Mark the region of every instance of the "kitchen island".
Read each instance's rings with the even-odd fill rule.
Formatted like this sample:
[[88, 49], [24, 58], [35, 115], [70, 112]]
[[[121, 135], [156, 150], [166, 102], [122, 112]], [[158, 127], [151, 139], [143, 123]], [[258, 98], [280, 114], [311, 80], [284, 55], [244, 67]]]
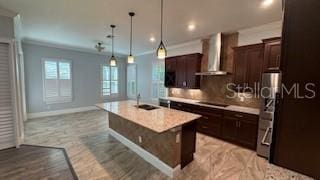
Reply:
[[162, 107], [155, 106], [156, 109], [148, 110], [137, 108], [135, 101], [120, 101], [97, 104], [96, 106], [108, 112], [109, 126], [109, 134], [114, 137], [135, 152], [151, 164], [172, 178], [177, 171], [189, 164], [193, 159], [193, 153], [195, 152], [196, 130], [196, 120], [202, 116], [199, 115], [175, 110]]

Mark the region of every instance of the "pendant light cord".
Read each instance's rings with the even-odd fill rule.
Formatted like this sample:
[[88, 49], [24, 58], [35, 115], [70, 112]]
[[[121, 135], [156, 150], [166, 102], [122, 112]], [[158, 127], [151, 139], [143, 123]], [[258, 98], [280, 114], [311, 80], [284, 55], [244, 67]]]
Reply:
[[114, 56], [114, 26], [112, 29], [112, 56]]
[[163, 35], [163, 0], [161, 0], [161, 41], [162, 43]]
[[130, 38], [130, 57], [132, 54], [132, 33], [133, 29], [132, 31], [133, 27], [132, 29], [133, 23], [132, 22], [133, 16], [131, 16], [131, 25]]

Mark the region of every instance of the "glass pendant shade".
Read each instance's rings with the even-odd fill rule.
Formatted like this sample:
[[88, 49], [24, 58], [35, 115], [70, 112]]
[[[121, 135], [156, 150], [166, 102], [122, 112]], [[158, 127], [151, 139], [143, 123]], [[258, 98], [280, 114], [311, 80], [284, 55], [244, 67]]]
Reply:
[[114, 55], [114, 28], [117, 26], [114, 25], [109, 26], [112, 28], [112, 33], [111, 37], [112, 41], [112, 55], [109, 61], [111, 67], [112, 66], [117, 66], [117, 61]]
[[116, 66], [117, 65], [116, 60], [116, 59], [113, 55], [110, 59], [110, 66]]
[[164, 45], [163, 40], [163, 0], [161, 0], [161, 41], [156, 53], [157, 53], [158, 60], [159, 59], [165, 59], [167, 55], [167, 51]]
[[133, 33], [133, 16], [135, 16], [135, 13], [133, 12], [129, 12], [130, 20], [130, 27], [131, 25], [130, 30], [130, 52], [127, 58], [127, 63], [129, 64], [133, 64], [134, 62], [134, 58], [132, 54], [132, 41], [133, 37], [132, 39]]
[[129, 55], [127, 59], [127, 61], [129, 64], [133, 64], [134, 62], [134, 57], [131, 55]]
[[157, 55], [158, 59], [165, 59], [167, 55], [167, 51], [163, 43], [164, 42], [161, 42], [157, 50]]

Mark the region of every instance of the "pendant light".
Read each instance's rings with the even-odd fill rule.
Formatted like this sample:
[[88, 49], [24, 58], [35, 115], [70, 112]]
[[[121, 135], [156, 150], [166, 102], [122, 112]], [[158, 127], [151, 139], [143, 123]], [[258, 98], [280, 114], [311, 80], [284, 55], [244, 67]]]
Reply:
[[110, 62], [110, 66], [116, 66], [117, 65], [117, 61], [114, 55], [114, 28], [117, 26], [114, 25], [109, 26], [112, 28], [112, 33], [111, 37], [112, 41], [112, 55], [109, 61]]
[[165, 58], [167, 55], [167, 51], [163, 42], [163, 0], [161, 0], [161, 41], [159, 46], [157, 50], [157, 55], [158, 59], [165, 59]]
[[135, 17], [135, 13], [133, 12], [129, 12], [129, 16], [131, 17], [131, 23], [130, 38], [130, 53], [128, 57], [127, 62], [130, 64], [134, 63], [134, 58], [132, 54], [132, 32], [133, 26], [132, 28], [133, 24], [132, 21], [134, 15]]

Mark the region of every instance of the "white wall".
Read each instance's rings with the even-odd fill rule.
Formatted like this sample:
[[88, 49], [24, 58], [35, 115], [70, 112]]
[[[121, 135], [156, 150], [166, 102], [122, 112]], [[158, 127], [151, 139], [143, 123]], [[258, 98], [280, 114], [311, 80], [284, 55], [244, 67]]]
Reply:
[[152, 84], [152, 66], [153, 64], [157, 59], [155, 53], [147, 54], [135, 57], [137, 68], [137, 93], [140, 93], [141, 97], [141, 99], [143, 102], [152, 103], [152, 96], [151, 92]]
[[252, 44], [262, 43], [262, 40], [265, 39], [275, 37], [281, 37], [282, 29], [282, 22], [280, 21], [278, 22], [276, 22], [268, 24], [251, 28], [243, 29], [239, 31], [239, 46], [247, 45]]
[[14, 25], [13, 18], [9, 17], [3, 16], [0, 15], [0, 37], [5, 38], [14, 38]]
[[[23, 47], [25, 67], [26, 90], [27, 108], [28, 113], [35, 113], [83, 107], [90, 106], [100, 102], [126, 99], [126, 63], [124, 59], [118, 59], [119, 75], [119, 89], [120, 93], [118, 97], [104, 99], [101, 95], [100, 86], [101, 88], [101, 64], [105, 64], [108, 57], [104, 55], [90, 53], [43, 46], [23, 43]], [[62, 58], [72, 60], [73, 86], [73, 101], [69, 103], [47, 105], [43, 100], [42, 68], [41, 59], [46, 57], [57, 58]]]
[[181, 55], [191, 54], [196, 53], [202, 53], [202, 44], [201, 40], [195, 40], [197, 41], [193, 41], [186, 43], [185, 43], [178, 45], [168, 47], [168, 57], [176, 56]]
[[0, 7], [0, 37], [3, 38], [14, 38], [14, 23], [13, 18], [18, 14], [14, 12], [4, 8]]

